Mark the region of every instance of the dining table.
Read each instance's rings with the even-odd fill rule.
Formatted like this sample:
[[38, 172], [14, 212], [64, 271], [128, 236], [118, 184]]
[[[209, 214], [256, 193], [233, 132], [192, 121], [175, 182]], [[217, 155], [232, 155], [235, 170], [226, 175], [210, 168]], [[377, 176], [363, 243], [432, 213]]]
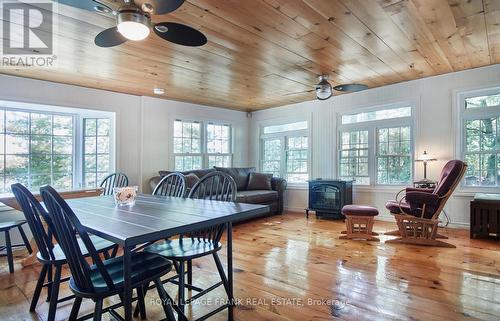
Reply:
[[234, 301], [233, 286], [233, 241], [232, 230], [233, 222], [248, 219], [269, 212], [269, 206], [252, 204], [226, 202], [211, 200], [158, 196], [138, 194], [134, 204], [124, 206], [116, 205], [113, 195], [66, 200], [69, 205], [88, 232], [118, 244], [123, 249], [124, 290], [122, 299], [124, 311], [124, 320], [132, 321], [132, 300], [133, 290], [131, 286], [131, 274], [130, 265], [132, 252], [141, 245], [221, 224], [226, 224], [227, 274], [228, 287], [227, 289], [228, 303], [215, 310], [218, 312], [228, 308], [228, 320], [232, 321]]

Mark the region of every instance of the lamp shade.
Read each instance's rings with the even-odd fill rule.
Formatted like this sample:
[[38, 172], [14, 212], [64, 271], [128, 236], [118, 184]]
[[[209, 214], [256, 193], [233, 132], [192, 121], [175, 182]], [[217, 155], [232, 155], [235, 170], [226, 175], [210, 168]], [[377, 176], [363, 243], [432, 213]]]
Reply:
[[423, 154], [419, 155], [419, 158], [418, 156], [417, 161], [426, 162], [432, 161], [436, 161], [437, 159], [432, 157], [432, 156], [427, 153], [427, 151], [424, 151]]

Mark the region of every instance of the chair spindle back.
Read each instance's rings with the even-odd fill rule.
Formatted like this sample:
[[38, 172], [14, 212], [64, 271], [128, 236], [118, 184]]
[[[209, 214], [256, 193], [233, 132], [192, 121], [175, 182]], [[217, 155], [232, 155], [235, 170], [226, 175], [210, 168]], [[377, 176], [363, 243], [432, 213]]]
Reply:
[[[19, 183], [16, 183], [11, 185], [12, 192], [21, 208], [32, 233], [39, 251], [43, 259], [50, 260], [54, 260], [52, 236], [53, 234], [53, 225], [49, 215], [32, 193], [23, 185]], [[47, 231], [44, 226], [43, 221], [45, 221], [47, 227]]]
[[125, 173], [117, 172], [109, 175], [105, 177], [102, 181], [100, 185], [100, 187], [104, 188], [103, 195], [112, 195], [113, 193], [113, 188], [116, 187], [123, 187], [128, 186], [128, 178]]
[[186, 185], [185, 178], [183, 174], [175, 172], [176, 173], [171, 173], [163, 177], [156, 186], [152, 194], [155, 195], [165, 196], [180, 197], [185, 197]]
[[79, 246], [75, 231], [77, 231], [99, 271], [103, 279], [106, 283], [109, 289], [113, 290], [115, 287], [112, 280], [94, 246], [86, 230], [81, 224], [79, 220], [64, 199], [60, 196], [58, 192], [50, 186], [44, 186], [40, 189], [42, 198], [45, 204], [54, 227], [56, 238], [66, 257], [67, 262], [70, 268], [73, 279], [78, 288], [82, 291], [93, 293], [94, 289], [90, 274], [90, 266], [83, 255]]

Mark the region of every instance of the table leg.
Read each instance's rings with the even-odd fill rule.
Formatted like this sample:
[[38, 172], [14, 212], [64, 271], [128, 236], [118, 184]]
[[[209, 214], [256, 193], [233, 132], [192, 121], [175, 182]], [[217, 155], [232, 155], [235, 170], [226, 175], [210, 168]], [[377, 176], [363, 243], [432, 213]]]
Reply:
[[228, 293], [229, 304], [228, 311], [228, 321], [233, 321], [233, 306], [234, 302], [233, 287], [233, 273], [232, 240], [232, 222], [227, 223], [227, 263]]
[[131, 254], [133, 247], [128, 246], [124, 246], [123, 251], [123, 260], [124, 282], [123, 304], [124, 308], [124, 321], [132, 321], [132, 290], [133, 292], [131, 281]]

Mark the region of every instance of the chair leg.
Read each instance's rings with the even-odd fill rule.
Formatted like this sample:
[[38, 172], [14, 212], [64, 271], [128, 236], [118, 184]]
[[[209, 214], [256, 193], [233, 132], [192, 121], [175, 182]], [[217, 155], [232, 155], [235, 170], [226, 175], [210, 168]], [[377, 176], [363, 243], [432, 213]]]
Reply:
[[52, 291], [53, 275], [52, 271], [53, 269], [52, 265], [49, 265], [47, 272], [47, 295], [46, 302], [49, 302], [50, 300]]
[[108, 260], [110, 257], [110, 255], [108, 251], [103, 251], [102, 253], [105, 260]]
[[[136, 289], [138, 298], [138, 302], [137, 306], [139, 311], [141, 320], [143, 320], [147, 319], [146, 315], [145, 298], [144, 288], [141, 286]], [[135, 315], [135, 310], [134, 313]]]
[[192, 274], [192, 260], [188, 260], [187, 263], [187, 283], [190, 285], [192, 285], [193, 281]]
[[18, 229], [20, 234], [27, 249], [29, 253], [30, 254], [34, 253], [33, 252], [31, 245], [21, 225], [17, 227], [19, 228]]
[[94, 315], [93, 321], [101, 321], [102, 317], [102, 313], [103, 301], [104, 300], [100, 299], [96, 301]]
[[221, 262], [219, 257], [217, 253], [213, 253], [213, 257], [216, 264], [217, 269], [219, 273], [221, 279], [223, 283], [226, 293], [229, 294], [229, 287], [228, 280]]
[[72, 307], [70, 315], [68, 321], [76, 321], [77, 319], [80, 308], [82, 302], [82, 298], [80, 297], [76, 297]]
[[111, 258], [117, 257], [116, 256], [119, 248], [117, 244], [115, 247], [113, 247], [111, 254]]
[[[171, 305], [173, 303], [166, 292], [160, 279], [156, 279], [154, 282], [156, 286], [158, 293], [159, 297], [160, 297], [163, 309], [166, 316], [166, 320], [170, 321], [174, 321], [176, 320], [172, 310]], [[185, 320], [186, 318], [182, 316], [179, 313], [179, 320]]]
[[61, 274], [62, 266], [57, 264], [56, 268], [53, 282], [51, 288], [52, 288], [49, 306], [49, 311], [47, 321], [51, 321], [55, 320], [55, 316], [57, 307], [58, 296], [59, 292], [61, 278]]
[[9, 230], [6, 230], [5, 233], [5, 238], [7, 257], [8, 261], [9, 271], [10, 273], [14, 273], [14, 266], [12, 248], [11, 243], [10, 234]]
[[37, 305], [39, 297], [41, 293], [47, 272], [48, 266], [47, 264], [44, 264], [40, 273], [33, 295], [29, 311], [31, 312], [35, 311], [35, 309]]
[[184, 312], [185, 294], [185, 265], [184, 261], [183, 261], [179, 263], [179, 268], [178, 275], [179, 273], [178, 286], [178, 305], [181, 311]]
[[[139, 316], [140, 310], [140, 309], [139, 302], [135, 307], [133, 315], [135, 318]], [[143, 286], [142, 292], [144, 297], [145, 297], [149, 287], [149, 283]]]

